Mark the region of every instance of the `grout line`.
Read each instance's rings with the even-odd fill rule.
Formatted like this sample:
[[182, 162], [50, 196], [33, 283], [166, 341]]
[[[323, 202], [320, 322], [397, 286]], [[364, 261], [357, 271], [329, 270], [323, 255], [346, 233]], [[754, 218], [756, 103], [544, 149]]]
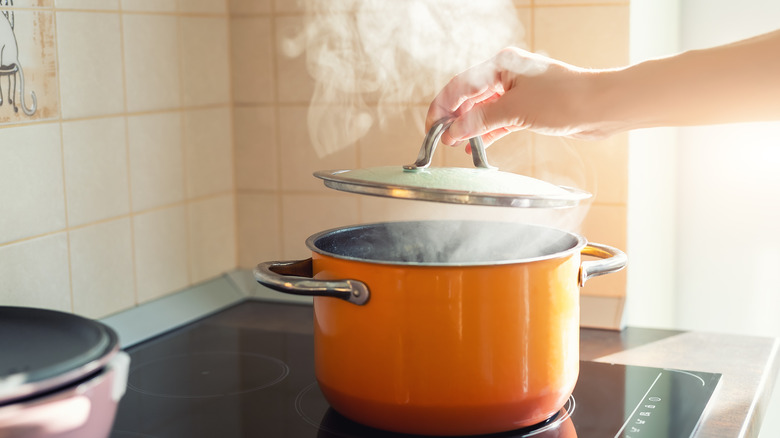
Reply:
[[[68, 201], [67, 190], [65, 146], [62, 112], [62, 86], [59, 65], [59, 47], [57, 35], [57, 14], [52, 12], [54, 40], [57, 48], [54, 51], [57, 86], [58, 100], [59, 109], [57, 122], [59, 126], [59, 134], [62, 172], [63, 198], [65, 225], [64, 233], [66, 237], [68, 276], [68, 285], [70, 297], [70, 311], [74, 312], [75, 307], [74, 302], [73, 279], [70, 234], [69, 229]], [[31, 237], [26, 241], [35, 237]]]
[[[180, 145], [182, 157], [182, 172], [184, 195], [183, 203], [185, 207], [185, 219], [184, 223], [186, 239], [185, 244], [185, 255], [187, 270], [187, 285], [193, 284], [191, 236], [190, 209], [188, 208], [190, 200], [190, 190], [188, 182], [188, 165], [186, 141], [187, 137], [186, 132], [186, 121], [188, 110], [182, 110], [180, 113]], [[184, 74], [183, 56], [184, 50], [182, 23], [183, 18], [180, 14], [177, 18], [177, 40], [179, 57], [178, 61], [179, 65], [179, 100], [183, 105], [185, 95], [184, 82], [183, 78]], [[180, 10], [180, 1], [176, 4]]]
[[229, 65], [230, 69], [229, 79], [229, 97], [230, 101], [229, 114], [229, 120], [230, 126], [229, 135], [231, 159], [232, 178], [233, 208], [234, 219], [233, 217], [234, 264], [233, 269], [238, 268], [240, 255], [239, 246], [241, 241], [239, 238], [239, 213], [238, 184], [237, 153], [236, 137], [235, 132], [236, 127], [235, 120], [234, 89], [235, 90], [234, 76], [233, 74], [236, 68], [233, 49], [232, 16], [227, 16], [227, 37], [228, 45], [227, 49], [230, 57]]
[[[59, 122], [70, 122], [94, 120], [127, 116], [139, 116], [163, 114], [174, 113], [181, 113], [185, 111], [190, 111], [214, 109], [229, 108], [232, 106], [228, 101], [224, 103], [208, 104], [162, 109], [134, 111], [128, 111], [116, 113], [110, 113], [80, 117], [62, 118], [61, 114], [55, 117], [44, 119], [37, 119], [29, 121], [18, 121], [0, 123], [0, 130], [24, 126], [42, 125], [43, 124]], [[274, 104], [266, 103], [268, 104], [257, 104], [245, 105], [239, 104], [239, 106], [270, 106]]]
[[276, 160], [275, 164], [278, 170], [276, 177], [277, 186], [275, 190], [277, 220], [278, 228], [276, 235], [278, 248], [281, 254], [279, 256], [284, 258], [285, 230], [284, 222], [283, 181], [282, 175], [283, 171], [281, 153], [281, 114], [279, 102], [279, 85], [278, 58], [279, 54], [277, 36], [277, 21], [276, 6], [274, 2], [272, 5], [272, 18], [268, 21], [271, 27], [270, 32], [272, 50], [271, 64], [272, 62], [272, 89], [273, 93], [275, 139], [274, 144]]
[[127, 72], [126, 74], [127, 63], [125, 55], [124, 13], [122, 11], [121, 0], [119, 6], [120, 13], [119, 17], [120, 49], [122, 68], [123, 110], [125, 114], [123, 118], [124, 122], [124, 137], [127, 175], [129, 219], [131, 246], [131, 263], [133, 282], [133, 302], [135, 306], [139, 303], [138, 286], [139, 280], [137, 276], [136, 249], [135, 244], [134, 213], [131, 157], [128, 112], [128, 105]]
[[188, 200], [182, 200], [137, 211], [96, 220], [77, 225], [65, 227], [50, 231], [0, 243], [0, 248], [44, 237], [50, 236], [54, 234], [78, 230], [105, 223], [126, 218], [133, 218], [142, 215], [156, 212], [176, 207], [185, 206], [189, 204], [210, 200], [225, 196], [233, 195], [233, 191], [226, 191], [206, 195], [202, 195]]

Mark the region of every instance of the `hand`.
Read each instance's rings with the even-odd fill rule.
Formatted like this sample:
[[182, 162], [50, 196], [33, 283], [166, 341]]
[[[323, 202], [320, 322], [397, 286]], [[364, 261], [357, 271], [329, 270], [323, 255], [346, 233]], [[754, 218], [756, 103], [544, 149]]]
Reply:
[[453, 145], [478, 135], [482, 136], [484, 143], [488, 145], [511, 132], [525, 129], [549, 135], [580, 137], [596, 137], [602, 135], [587, 124], [587, 96], [592, 87], [590, 71], [516, 48], [506, 48], [488, 61], [475, 66], [456, 76], [443, 88], [430, 105], [426, 120], [426, 129], [443, 117], [457, 117], [449, 129], [442, 134], [441, 142], [447, 145]]

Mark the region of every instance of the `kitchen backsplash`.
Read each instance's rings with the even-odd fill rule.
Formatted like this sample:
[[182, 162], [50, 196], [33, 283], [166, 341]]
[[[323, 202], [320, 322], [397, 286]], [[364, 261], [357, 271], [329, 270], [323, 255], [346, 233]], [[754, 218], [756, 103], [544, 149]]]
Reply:
[[[308, 257], [304, 239], [319, 230], [361, 222], [448, 216], [496, 216], [494, 211], [356, 196], [332, 191], [310, 175], [314, 170], [400, 164], [414, 160], [422, 138], [427, 96], [399, 102], [392, 116], [334, 154], [321, 157], [314, 152], [306, 122], [314, 86], [304, 55], [292, 58], [282, 46], [303, 28], [305, 8], [301, 0], [0, 0], [0, 54], [0, 230], [0, 304], [56, 308], [92, 317], [102, 317], [163, 296], [237, 268], [250, 268], [260, 261]], [[594, 143], [516, 133], [487, 150], [492, 164], [507, 170], [584, 188], [596, 194], [592, 203], [570, 215], [560, 212], [499, 212], [518, 220], [545, 221], [581, 231], [589, 240], [626, 249], [627, 136]], [[523, 25], [523, 39], [516, 44], [585, 67], [619, 66], [628, 62], [629, 1], [514, 0], [512, 11]], [[620, 298], [626, 293], [624, 273], [590, 281], [582, 294]], [[439, 165], [471, 165], [461, 150], [439, 151]]]

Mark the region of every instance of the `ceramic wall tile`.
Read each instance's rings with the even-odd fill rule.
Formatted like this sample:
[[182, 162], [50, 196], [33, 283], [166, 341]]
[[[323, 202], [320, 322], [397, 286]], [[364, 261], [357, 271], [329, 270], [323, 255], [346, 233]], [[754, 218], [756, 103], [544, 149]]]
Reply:
[[73, 295], [73, 312], [89, 318], [100, 318], [131, 307], [135, 304], [135, 287], [130, 217], [119, 219], [69, 231], [71, 268]]
[[314, 80], [308, 72], [306, 62], [306, 52], [300, 48], [302, 35], [304, 31], [303, 17], [297, 16], [282, 17], [278, 16], [275, 18], [276, 34], [275, 61], [277, 72], [278, 101], [285, 103], [308, 103], [312, 96], [315, 86]]
[[293, 194], [286, 194], [282, 196], [282, 251], [284, 259], [300, 259], [309, 257], [312, 255], [305, 244], [306, 239], [312, 234], [333, 228], [352, 225], [358, 222], [358, 195], [351, 195], [334, 193], [319, 195]]
[[62, 107], [62, 116], [66, 119], [120, 113], [125, 110], [120, 25], [119, 13], [78, 12], [57, 12], [57, 39]]
[[184, 197], [184, 172], [182, 134], [182, 118], [179, 112], [141, 115], [128, 117], [128, 140], [130, 167], [132, 208], [135, 212], [182, 201]]
[[17, 123], [33, 120], [55, 119], [59, 117], [59, 97], [56, 64], [56, 52], [54, 14], [47, 10], [4, 9], [0, 13], [0, 89], [0, 124]]
[[278, 144], [276, 132], [276, 111], [271, 107], [238, 107], [234, 109], [233, 122], [236, 182], [236, 187], [240, 190], [273, 190], [279, 188], [279, 169], [280, 171]]
[[127, 152], [124, 117], [109, 118], [66, 122], [62, 124], [62, 130], [65, 176], [65, 183], [69, 225], [74, 226], [129, 213], [129, 196]]
[[187, 213], [185, 205], [177, 205], [167, 208], [154, 210], [133, 216], [134, 248], [134, 257], [136, 268], [136, 283], [138, 304], [164, 296], [169, 293], [183, 288], [189, 285], [188, 260], [187, 221]]
[[546, 54], [552, 57], [578, 66], [590, 68], [606, 68], [627, 65], [629, 58], [628, 46], [629, 38], [629, 7], [627, 4], [572, 7], [534, 7], [534, 51]]
[[[560, 137], [549, 137], [535, 134], [534, 139], [535, 144], [533, 161], [534, 165], [533, 177], [558, 185], [573, 187], [581, 189], [593, 194], [600, 193], [600, 179], [605, 176], [598, 173], [595, 164], [602, 155], [596, 155], [585, 146], [571, 139]], [[605, 197], [613, 197], [609, 189], [605, 189]], [[617, 168], [609, 172], [618, 172]], [[596, 199], [595, 202], [601, 202], [601, 199]]]
[[278, 196], [273, 194], [238, 193], [237, 198], [237, 225], [238, 267], [248, 269], [254, 268], [261, 261], [280, 260], [282, 256], [281, 245], [281, 235], [279, 234], [280, 220]]
[[228, 0], [230, 13], [234, 15], [257, 14], [270, 14], [272, 10], [272, 0]]
[[195, 17], [185, 16], [180, 19], [181, 60], [182, 104], [186, 106], [198, 106], [203, 105], [226, 104], [230, 102], [230, 62], [228, 17]]
[[191, 199], [196, 197], [226, 192], [233, 189], [233, 168], [231, 122], [230, 110], [226, 108], [194, 110], [184, 112], [184, 129], [185, 173], [187, 181], [187, 197]]
[[55, 7], [59, 9], [97, 10], [117, 10], [119, 6], [119, 0], [54, 0]]
[[178, 18], [174, 16], [142, 14], [122, 14], [123, 25], [124, 59], [125, 76], [127, 92], [127, 108], [130, 112], [179, 108], [181, 103], [180, 94]]
[[219, 14], [223, 14], [227, 12], [227, 4], [228, 0], [179, 0], [179, 8], [181, 12], [188, 13]]
[[192, 202], [188, 205], [189, 215], [189, 228], [190, 232], [189, 243], [192, 281], [198, 283], [217, 276], [236, 267], [236, 231], [235, 198], [233, 194], [228, 194]]
[[[386, 106], [382, 112], [376, 111], [374, 121], [368, 133], [358, 141], [360, 161], [358, 167], [363, 168], [382, 166], [402, 165], [411, 163], [415, 161], [425, 137], [424, 119], [427, 111], [427, 107], [417, 106]], [[441, 150], [437, 148], [437, 152], [434, 156], [436, 166], [441, 164]]]
[[126, 11], [158, 12], [176, 12], [178, 8], [177, 0], [121, 0], [121, 8]]
[[63, 181], [63, 167], [59, 124], [41, 124], [37, 125], [0, 129], [0, 212], [0, 244], [11, 241], [63, 229], [66, 225], [65, 203]]
[[307, 108], [301, 106], [279, 107], [279, 145], [281, 157], [281, 169], [285, 169], [281, 177], [282, 189], [286, 191], [293, 190], [322, 190], [322, 181], [314, 177], [312, 173], [318, 170], [335, 169], [354, 169], [357, 165], [356, 148], [355, 144], [344, 144], [341, 149], [331, 154], [320, 157], [312, 144], [308, 130], [304, 128], [307, 120]]
[[64, 311], [72, 311], [68, 264], [68, 246], [66, 233], [62, 232], [4, 246], [0, 246], [0, 301], [3, 305], [35, 307]]
[[231, 18], [231, 29], [232, 93], [234, 103], [271, 103], [275, 100], [274, 65], [274, 59], [271, 32], [271, 20], [267, 18]]
[[[612, 246], [623, 251], [627, 249], [627, 224], [626, 219], [627, 207], [621, 206], [592, 205], [583, 223], [581, 233], [588, 241]], [[625, 295], [626, 287], [627, 272], [625, 268], [620, 272], [598, 277], [587, 282], [581, 290], [582, 295], [616, 297]]]
[[584, 141], [539, 135], [535, 137], [537, 155], [535, 159], [537, 170], [536, 174], [538, 178], [564, 185], [573, 185], [592, 193], [594, 202], [604, 204], [626, 204], [628, 195], [628, 135], [617, 135], [601, 141]]

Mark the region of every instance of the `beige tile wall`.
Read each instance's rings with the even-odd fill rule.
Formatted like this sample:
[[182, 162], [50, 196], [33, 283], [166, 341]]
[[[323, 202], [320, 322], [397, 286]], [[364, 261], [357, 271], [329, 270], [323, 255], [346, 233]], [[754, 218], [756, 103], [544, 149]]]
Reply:
[[[98, 318], [160, 297], [238, 267], [248, 268], [263, 260], [306, 258], [305, 237], [317, 231], [359, 222], [447, 216], [496, 215], [489, 211], [355, 196], [331, 191], [310, 175], [314, 170], [402, 164], [415, 158], [423, 133], [423, 119], [430, 96], [399, 103], [397, 114], [336, 154], [320, 158], [313, 150], [305, 123], [313, 85], [304, 58], [291, 58], [282, 51], [285, 39], [300, 31], [304, 18], [304, 0], [15, 0], [13, 8], [0, 7], [4, 12], [13, 12], [20, 64], [24, 65], [26, 106], [36, 97], [38, 107], [31, 117], [6, 100], [0, 107], [0, 303], [49, 307]], [[625, 248], [627, 139], [621, 136], [602, 142], [579, 142], [518, 133], [491, 147], [489, 157], [503, 169], [582, 187], [597, 194], [587, 212], [580, 208], [574, 215], [586, 216], [580, 230], [591, 240]], [[514, 11], [526, 29], [518, 45], [585, 66], [619, 66], [628, 61], [628, 1], [513, 0]], [[625, 276], [611, 276], [591, 282], [584, 294], [621, 296], [625, 288]], [[438, 165], [471, 166], [470, 159], [459, 150], [444, 150], [435, 158]], [[542, 212], [513, 213], [525, 220], [566, 222]], [[5, 98], [9, 94], [4, 77], [0, 79]]]
[[[234, 88], [235, 116], [239, 266], [249, 268], [263, 260], [306, 258], [309, 253], [303, 242], [313, 232], [359, 222], [428, 218], [443, 216], [493, 216], [494, 212], [342, 194], [325, 188], [310, 173], [320, 169], [365, 167], [405, 163], [415, 158], [423, 135], [423, 120], [430, 95], [415, 102], [400, 102], [404, 109], [384, 126], [372, 126], [370, 134], [332, 156], [319, 157], [315, 154], [305, 127], [306, 108], [314, 87], [303, 56], [292, 59], [281, 50], [285, 40], [299, 34], [304, 21], [304, 0], [282, 0], [259, 2], [246, 0], [231, 2], [231, 22], [233, 67]], [[620, 136], [600, 142], [586, 142], [516, 133], [488, 149], [490, 161], [504, 170], [535, 176], [558, 183], [578, 186], [596, 194], [592, 203], [573, 213], [574, 219], [561, 214], [501, 212], [519, 220], [553, 223], [580, 231], [590, 240], [626, 249], [627, 159], [627, 136]], [[516, 44], [585, 67], [621, 66], [628, 62], [628, 0], [614, 0], [602, 2], [553, 0], [514, 0], [515, 11], [525, 28], [526, 39]], [[625, 273], [606, 276], [588, 283], [582, 293], [600, 296], [623, 296], [625, 292]], [[472, 166], [470, 158], [461, 151], [437, 151], [436, 164], [452, 166]], [[253, 82], [248, 78], [263, 78]]]
[[0, 304], [50, 307], [98, 318], [146, 302], [234, 269], [237, 261], [229, 18], [227, 1], [161, 0], [17, 0], [0, 8], [12, 18], [20, 62], [24, 67], [26, 104], [29, 108], [33, 92], [38, 104], [33, 116], [12, 109], [5, 76], [0, 78], [4, 101], [0, 108]]

